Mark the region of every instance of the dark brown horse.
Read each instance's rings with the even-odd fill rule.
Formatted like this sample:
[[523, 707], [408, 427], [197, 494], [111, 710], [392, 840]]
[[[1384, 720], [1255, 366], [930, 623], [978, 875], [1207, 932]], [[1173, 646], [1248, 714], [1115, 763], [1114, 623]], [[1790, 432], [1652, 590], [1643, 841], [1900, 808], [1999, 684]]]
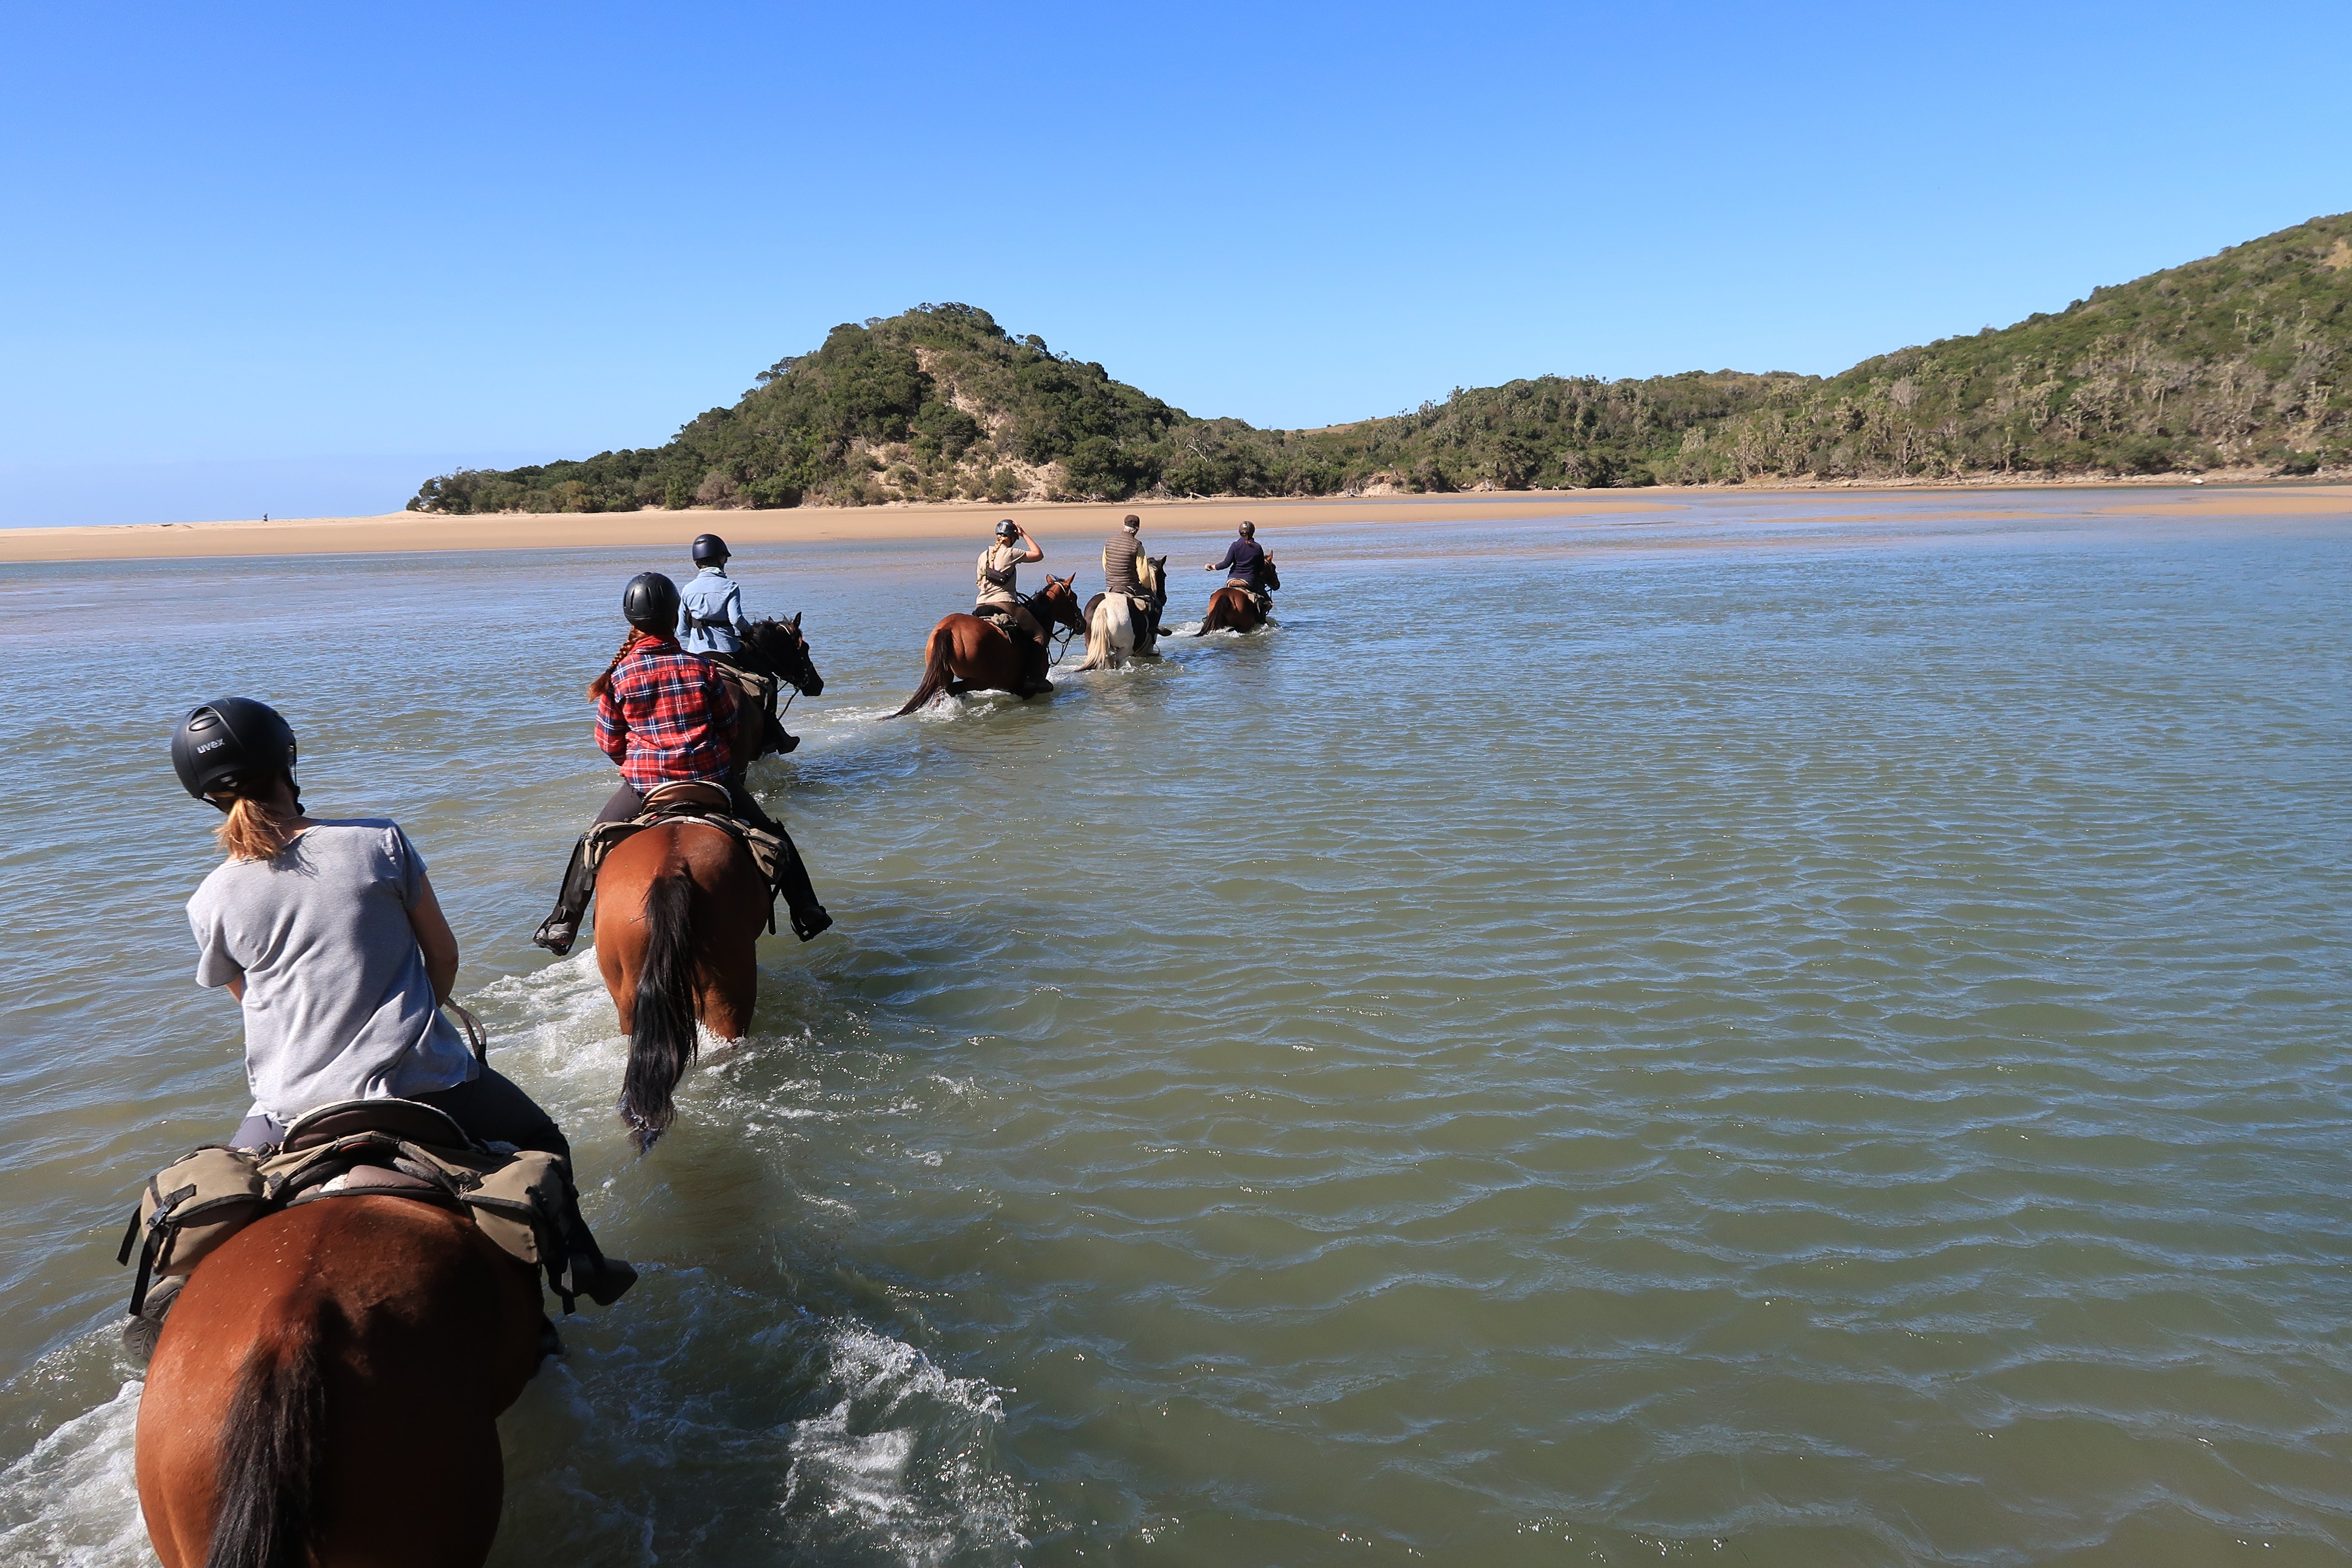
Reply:
[[637, 1150], [645, 1152], [673, 1121], [673, 1089], [698, 1052], [697, 1020], [720, 1040], [739, 1039], [748, 1032], [757, 997], [756, 944], [769, 920], [772, 892], [748, 851], [735, 837], [712, 825], [687, 820], [646, 827], [612, 848], [598, 872], [594, 935], [597, 962], [630, 1043], [619, 1109]]
[[[1229, 583], [1213, 593], [1202, 622], [1193, 636], [1204, 636], [1214, 630], [1231, 630], [1242, 633], [1251, 632], [1270, 622], [1271, 616], [1261, 611], [1256, 601], [1244, 589]], [[1269, 590], [1281, 586], [1270, 554], [1262, 561], [1263, 580]]]
[[[942, 691], [956, 694], [973, 689], [1004, 690], [1024, 697], [1052, 691], [1049, 681], [1040, 690], [1030, 688], [1022, 650], [1009, 635], [981, 616], [959, 613], [943, 617], [930, 635], [923, 679], [916, 692], [894, 717], [918, 710]], [[1088, 630], [1069, 577], [1048, 578], [1043, 590], [1022, 600], [1040, 625], [1049, 631], [1057, 625], [1082, 637]]]
[[[755, 673], [764, 675], [813, 697], [821, 695], [824, 686], [800, 628], [801, 615], [787, 619], [765, 619], [751, 624], [749, 633], [740, 638], [741, 649], [729, 659]], [[733, 744], [735, 756], [743, 763], [765, 754], [787, 752], [798, 743], [782, 730], [779, 715], [746, 702], [739, 713]]]
[[496, 1417], [518, 1398], [541, 1357], [541, 1299], [535, 1273], [488, 1241], [471, 1221], [437, 1205], [394, 1196], [341, 1195], [293, 1206], [257, 1221], [227, 1241], [192, 1275], [163, 1324], [141, 1401], [134, 1458], [141, 1508], [163, 1568], [478, 1568], [488, 1555], [500, 1514], [504, 1475]]

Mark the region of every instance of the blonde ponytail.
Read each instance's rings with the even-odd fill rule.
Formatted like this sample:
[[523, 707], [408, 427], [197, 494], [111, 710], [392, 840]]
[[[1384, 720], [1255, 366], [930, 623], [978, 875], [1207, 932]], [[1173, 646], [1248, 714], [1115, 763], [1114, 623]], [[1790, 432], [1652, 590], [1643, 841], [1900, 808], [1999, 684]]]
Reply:
[[235, 859], [266, 861], [279, 856], [295, 837], [292, 819], [282, 816], [263, 803], [241, 795], [236, 797], [226, 817], [215, 833], [220, 847]]

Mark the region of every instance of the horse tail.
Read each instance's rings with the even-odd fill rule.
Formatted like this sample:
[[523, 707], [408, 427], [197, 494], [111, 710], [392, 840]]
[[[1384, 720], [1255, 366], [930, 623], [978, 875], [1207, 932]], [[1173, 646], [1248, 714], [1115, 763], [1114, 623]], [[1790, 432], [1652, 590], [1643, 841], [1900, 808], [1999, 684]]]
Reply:
[[647, 942], [641, 960], [620, 1109], [638, 1153], [645, 1154], [674, 1119], [673, 1089], [698, 1051], [694, 978], [695, 930], [692, 879], [683, 861], [673, 856], [648, 885], [644, 909]]
[[1108, 662], [1111, 646], [1109, 625], [1111, 612], [1109, 595], [1106, 595], [1089, 616], [1087, 634], [1087, 658], [1077, 669], [1082, 673], [1102, 667]]
[[324, 1466], [328, 1426], [320, 1324], [314, 1320], [290, 1323], [281, 1336], [257, 1343], [245, 1362], [225, 1425], [218, 1465], [218, 1507], [205, 1568], [304, 1568], [310, 1561], [314, 1482]]
[[951, 679], [952, 630], [943, 622], [932, 633], [927, 648], [927, 663], [921, 684], [906, 704], [891, 717], [901, 716], [920, 709], [946, 688]]

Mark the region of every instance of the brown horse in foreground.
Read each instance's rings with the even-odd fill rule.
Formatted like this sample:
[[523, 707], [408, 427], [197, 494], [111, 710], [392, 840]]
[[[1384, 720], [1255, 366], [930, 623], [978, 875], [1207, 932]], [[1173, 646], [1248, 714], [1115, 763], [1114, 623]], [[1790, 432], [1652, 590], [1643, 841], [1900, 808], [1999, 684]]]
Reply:
[[749, 852], [734, 836], [709, 824], [680, 820], [642, 829], [613, 847], [600, 868], [594, 915], [594, 944], [598, 963], [630, 1044], [619, 1109], [639, 1152], [645, 1152], [674, 1120], [673, 1089], [698, 1052], [697, 1019], [721, 1040], [739, 1039], [749, 1031], [757, 994], [756, 943], [770, 918], [771, 891]]
[[[1229, 584], [1213, 593], [1201, 626], [1192, 635], [1204, 636], [1213, 631], [1226, 629], [1245, 634], [1271, 622], [1270, 616], [1260, 611], [1257, 604], [1244, 589]], [[1269, 554], [1261, 563], [1265, 581], [1269, 591], [1281, 587], [1273, 559]]]
[[[741, 841], [720, 828], [689, 819], [639, 830], [610, 849], [598, 871], [593, 932], [598, 964], [630, 1045], [619, 1109], [638, 1152], [646, 1152], [674, 1120], [673, 1091], [698, 1051], [698, 1020], [720, 1040], [739, 1039], [749, 1031], [757, 996], [756, 943], [771, 920], [772, 892]], [[739, 661], [814, 696], [824, 689], [795, 617], [755, 623]], [[777, 744], [782, 729], [754, 703], [743, 700], [730, 742], [737, 773]], [[723, 791], [695, 785], [717, 809], [728, 810]]]
[[[1024, 697], [1052, 691], [1050, 681], [1033, 693], [1028, 688], [1023, 652], [1011, 637], [982, 617], [958, 612], [941, 619], [929, 636], [924, 676], [916, 692], [892, 718], [918, 710], [944, 690], [953, 695], [972, 689], [1003, 690]], [[1088, 630], [1072, 585], [1073, 577], [1048, 578], [1044, 588], [1022, 601], [1048, 634], [1058, 625], [1083, 637]]]
[[542, 1315], [538, 1279], [463, 1217], [436, 1205], [394, 1196], [340, 1195], [301, 1204], [257, 1221], [228, 1240], [193, 1274], [164, 1321], [140, 1405], [134, 1460], [142, 1510], [163, 1568], [476, 1568], [488, 1558], [501, 1511], [504, 1476], [496, 1417], [515, 1401], [539, 1364]]

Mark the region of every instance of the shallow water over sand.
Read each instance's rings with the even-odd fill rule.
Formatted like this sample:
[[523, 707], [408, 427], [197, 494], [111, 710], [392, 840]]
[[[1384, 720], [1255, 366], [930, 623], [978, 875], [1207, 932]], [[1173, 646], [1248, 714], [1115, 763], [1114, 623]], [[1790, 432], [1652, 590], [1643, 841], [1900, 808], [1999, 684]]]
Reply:
[[[176, 712], [223, 689], [270, 696], [300, 727], [313, 808], [396, 816], [419, 843], [467, 952], [459, 992], [493, 1026], [494, 1058], [572, 1127], [592, 1218], [647, 1277], [620, 1310], [586, 1313], [506, 1424], [510, 1489], [499, 1564], [1715, 1561], [1757, 1563], [2336, 1561], [2352, 1541], [2350, 873], [2352, 519], [2114, 514], [2137, 492], [1733, 498], [1574, 522], [1296, 530], [1271, 539], [1287, 583], [1277, 631], [1181, 643], [1160, 667], [1070, 679], [1050, 703], [978, 700], [892, 724], [931, 620], [961, 604], [976, 544], [751, 549], [738, 562], [754, 611], [802, 609], [828, 689], [792, 712], [808, 743], [756, 781], [802, 841], [839, 926], [812, 946], [766, 942], [758, 1031], [689, 1077], [678, 1131], [637, 1163], [608, 1114], [622, 1056], [593, 956], [550, 963], [528, 947], [570, 838], [609, 785], [577, 694], [615, 640], [607, 606], [640, 552], [0, 569], [13, 693], [0, 736], [5, 990], [0, 1559], [91, 1565], [149, 1563], [128, 1474], [137, 1386], [107, 1330], [129, 1285], [111, 1251], [136, 1181], [242, 1110], [234, 1007], [194, 988], [182, 901], [208, 866], [207, 814], [176, 793], [163, 741]], [[1197, 616], [1211, 540], [1150, 535]]]

